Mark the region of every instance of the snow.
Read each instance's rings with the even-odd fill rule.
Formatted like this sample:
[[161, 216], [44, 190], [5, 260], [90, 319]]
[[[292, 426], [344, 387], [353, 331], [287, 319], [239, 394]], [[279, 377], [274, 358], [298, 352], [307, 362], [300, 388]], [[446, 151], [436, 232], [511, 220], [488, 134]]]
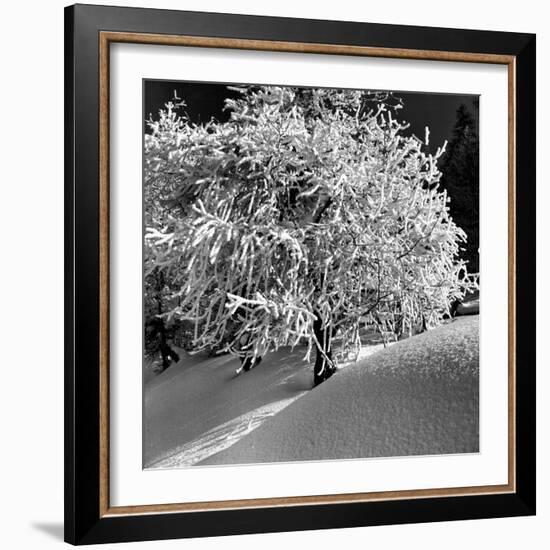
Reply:
[[201, 464], [221, 464], [377, 457], [477, 452], [479, 448], [478, 407], [478, 317], [469, 317], [398, 343], [342, 371], [265, 423], [260, 428], [225, 451], [204, 460]]
[[313, 381], [312, 367], [302, 360], [305, 353], [305, 347], [298, 347], [293, 350], [286, 348], [271, 354], [251, 371], [237, 375], [236, 371], [240, 365], [238, 361], [230, 356], [212, 357], [205, 355], [190, 355], [178, 349], [181, 360], [153, 379], [145, 382], [144, 403], [144, 466], [160, 468], [188, 466], [229, 446], [258, 426], [262, 422], [311, 389]]
[[302, 361], [303, 348], [283, 349], [270, 355], [252, 371], [236, 376], [237, 362], [227, 357], [187, 357], [151, 381], [145, 388], [146, 426], [144, 463], [149, 467], [179, 467], [193, 464], [208, 465], [441, 454], [478, 452], [479, 446], [478, 406], [479, 316], [468, 316], [381, 350], [377, 347], [363, 348], [360, 361], [339, 371], [329, 380], [312, 390], [311, 366]]

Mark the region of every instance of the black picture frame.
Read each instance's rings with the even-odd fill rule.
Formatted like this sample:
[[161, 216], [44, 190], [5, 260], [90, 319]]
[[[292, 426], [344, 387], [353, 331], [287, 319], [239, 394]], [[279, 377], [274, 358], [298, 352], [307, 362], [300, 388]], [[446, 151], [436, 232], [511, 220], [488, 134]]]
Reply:
[[[266, 17], [85, 5], [76, 5], [65, 8], [65, 541], [74, 544], [85, 544], [330, 528], [535, 515], [535, 242], [535, 140], [536, 132], [535, 87], [536, 37], [529, 34]], [[426, 52], [440, 52], [442, 59], [456, 59], [459, 54], [504, 56], [514, 72], [513, 170], [515, 215], [512, 233], [515, 241], [514, 286], [510, 299], [515, 305], [514, 341], [516, 358], [512, 386], [514, 399], [511, 422], [515, 433], [513, 491], [492, 494], [432, 495], [407, 498], [329, 503], [325, 502], [225, 509], [117, 513], [109, 510], [101, 493], [101, 465], [108, 448], [102, 447], [100, 419], [102, 407], [100, 365], [101, 316], [105, 314], [101, 298], [101, 267], [106, 251], [101, 247], [100, 136], [100, 45], [102, 32], [129, 33], [166, 36], [180, 35], [261, 42], [272, 41], [299, 45], [326, 44], [354, 48], [372, 48], [378, 52], [398, 50], [411, 57], [422, 58]]]

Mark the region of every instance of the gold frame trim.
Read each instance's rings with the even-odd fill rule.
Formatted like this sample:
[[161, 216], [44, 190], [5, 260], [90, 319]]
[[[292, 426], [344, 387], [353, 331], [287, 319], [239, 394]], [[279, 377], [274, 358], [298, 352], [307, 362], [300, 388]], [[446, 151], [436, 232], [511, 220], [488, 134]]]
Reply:
[[[286, 42], [177, 35], [164, 35], [140, 33], [99, 32], [99, 86], [100, 90], [99, 121], [99, 149], [100, 153], [99, 200], [100, 326], [99, 334], [100, 366], [99, 424], [100, 430], [100, 464], [99, 511], [100, 517], [270, 507], [328, 504], [475, 495], [514, 493], [516, 489], [516, 432], [515, 419], [516, 397], [516, 350], [515, 333], [516, 311], [515, 297], [516, 273], [516, 246], [515, 239], [516, 217], [515, 122], [516, 56], [505, 55], [370, 47], [328, 44]], [[394, 58], [407, 59], [502, 64], [508, 67], [508, 312], [509, 316], [508, 331], [509, 345], [508, 356], [508, 483], [504, 485], [375, 492], [253, 499], [111, 507], [109, 497], [110, 476], [109, 471], [109, 118], [110, 46], [112, 42], [230, 49]]]

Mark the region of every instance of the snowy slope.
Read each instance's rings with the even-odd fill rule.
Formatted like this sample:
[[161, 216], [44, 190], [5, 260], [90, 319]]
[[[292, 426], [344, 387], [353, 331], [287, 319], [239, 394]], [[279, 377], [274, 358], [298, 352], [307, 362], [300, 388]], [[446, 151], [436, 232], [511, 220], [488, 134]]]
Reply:
[[283, 349], [268, 356], [252, 371], [235, 375], [240, 362], [228, 356], [210, 357], [203, 355], [190, 356], [180, 349], [181, 361], [145, 383], [144, 402], [144, 467], [176, 467], [194, 464], [199, 460], [230, 445], [312, 387], [312, 368], [302, 360], [306, 348], [297, 348], [293, 351]]
[[230, 447], [204, 460], [199, 464], [227, 464], [413, 455], [477, 452], [479, 448], [478, 403], [479, 369], [479, 316], [458, 319], [449, 324], [400, 342], [339, 372], [326, 382], [297, 400]]
[[[144, 370], [144, 467], [161, 468], [189, 466], [232, 445], [258, 427], [265, 421], [311, 389], [313, 385], [312, 365], [303, 361], [306, 347], [298, 347], [293, 350], [285, 348], [267, 355], [259, 365], [249, 372], [236, 375], [239, 362], [229, 356], [213, 357], [204, 354], [190, 355], [183, 350], [176, 349], [182, 360], [159, 375], [152, 374], [150, 366]], [[373, 353], [384, 346], [376, 343], [380, 338], [371, 338], [371, 344], [361, 351], [361, 356]]]

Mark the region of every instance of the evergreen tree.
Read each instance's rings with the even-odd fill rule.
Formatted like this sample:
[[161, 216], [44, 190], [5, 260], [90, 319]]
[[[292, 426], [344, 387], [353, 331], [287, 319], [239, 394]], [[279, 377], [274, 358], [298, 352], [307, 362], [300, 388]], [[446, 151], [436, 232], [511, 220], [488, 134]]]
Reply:
[[476, 120], [464, 104], [457, 109], [456, 120], [451, 139], [441, 163], [442, 178], [441, 185], [448, 193], [452, 200], [450, 204], [450, 211], [454, 221], [463, 229], [468, 239], [462, 246], [460, 257], [466, 261], [470, 272], [475, 273], [479, 272], [479, 145]]

